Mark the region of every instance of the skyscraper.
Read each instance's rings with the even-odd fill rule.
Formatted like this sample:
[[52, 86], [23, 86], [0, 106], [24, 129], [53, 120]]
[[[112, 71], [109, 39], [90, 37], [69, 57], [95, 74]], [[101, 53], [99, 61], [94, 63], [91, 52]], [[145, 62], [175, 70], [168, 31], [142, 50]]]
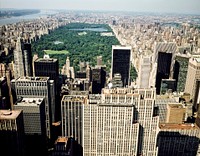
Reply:
[[191, 96], [192, 102], [193, 100], [193, 105], [197, 112], [198, 108], [198, 106], [200, 102], [200, 58], [198, 57], [194, 57], [189, 60], [188, 70], [187, 75], [185, 87], [185, 91], [183, 92], [189, 93]]
[[119, 73], [120, 73], [122, 78], [123, 86], [126, 86], [130, 84], [130, 70], [131, 54], [131, 47], [121, 46], [114, 45], [113, 47], [112, 45], [112, 60], [111, 75], [111, 79], [113, 78], [114, 74]]
[[23, 114], [22, 110], [11, 110], [13, 111], [7, 110], [0, 110], [0, 141], [1, 153], [9, 156], [13, 155], [18, 156], [23, 156], [24, 154], [24, 129]]
[[62, 127], [62, 136], [67, 136], [75, 138], [75, 140], [77, 140], [79, 144], [82, 144], [82, 133], [83, 129], [82, 125], [83, 119], [82, 115], [83, 111], [82, 109], [83, 105], [87, 103], [87, 96], [83, 95], [64, 95], [61, 102], [61, 109]]
[[47, 55], [43, 55], [45, 56], [43, 58], [39, 58], [34, 61], [34, 64], [35, 76], [43, 76], [51, 78], [49, 79], [56, 81], [54, 82], [58, 82], [59, 70], [58, 60], [53, 58], [51, 58]]
[[176, 49], [176, 43], [169, 42], [169, 43], [162, 42], [158, 42], [156, 43], [155, 43], [153, 59], [153, 63], [157, 64], [156, 71], [156, 85], [155, 83], [156, 89], [156, 93], [159, 94], [160, 94], [160, 90], [161, 84], [162, 79], [168, 79], [173, 77], [172, 75], [173, 73], [174, 61]]
[[96, 155], [130, 155], [134, 156], [139, 155], [156, 155], [157, 151], [156, 142], [158, 130], [158, 124], [159, 118], [154, 112], [155, 93], [155, 89], [152, 88], [148, 89], [140, 89], [122, 88], [108, 89], [104, 88], [102, 91], [101, 98], [97, 103], [92, 103], [83, 105], [83, 148], [85, 156]]
[[15, 78], [17, 78], [21, 76], [32, 76], [32, 61], [31, 44], [29, 43], [23, 43], [22, 39], [20, 38], [18, 38], [16, 44], [16, 49], [14, 51], [14, 68]]
[[44, 98], [20, 98], [14, 106], [14, 109], [17, 110], [23, 110], [24, 123], [25, 137], [25, 143], [26, 155], [35, 155], [44, 154], [47, 152], [46, 143], [47, 145], [46, 138], [46, 134], [45, 115], [45, 105]]
[[54, 86], [54, 81], [49, 79], [48, 77], [21, 77], [23, 78], [13, 79], [11, 82], [11, 83], [13, 90], [15, 90], [18, 99], [19, 98], [21, 97], [32, 98], [36, 97], [40, 98], [44, 98], [45, 104], [46, 122], [46, 128], [47, 132], [46, 133], [49, 138], [50, 138], [50, 129], [53, 117], [55, 114], [55, 96], [54, 87], [51, 86]]

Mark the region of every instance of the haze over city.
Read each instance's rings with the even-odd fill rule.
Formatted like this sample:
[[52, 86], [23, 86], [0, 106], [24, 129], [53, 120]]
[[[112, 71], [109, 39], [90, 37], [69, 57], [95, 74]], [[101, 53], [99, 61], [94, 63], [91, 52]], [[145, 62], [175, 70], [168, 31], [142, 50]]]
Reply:
[[59, 156], [63, 155], [70, 156], [200, 156], [200, 7], [200, 0], [56, 0], [0, 0], [0, 152], [9, 156]]
[[24, 0], [1, 0], [0, 4], [0, 8], [8, 8], [29, 9], [56, 9], [77, 10], [91, 10], [112, 11], [128, 11], [147, 12], [151, 12], [172, 13], [183, 13], [200, 14], [200, 1], [198, 0], [60, 0], [56, 1], [52, 0], [34, 0], [30, 1]]

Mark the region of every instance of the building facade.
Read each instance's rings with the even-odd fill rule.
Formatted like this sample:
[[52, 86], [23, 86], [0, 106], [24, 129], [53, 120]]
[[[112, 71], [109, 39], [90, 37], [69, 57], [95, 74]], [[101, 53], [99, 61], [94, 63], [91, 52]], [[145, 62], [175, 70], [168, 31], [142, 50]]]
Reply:
[[24, 127], [23, 114], [22, 110], [11, 110], [13, 111], [7, 110], [0, 110], [0, 141], [1, 153], [8, 155], [23, 156], [25, 155], [24, 146]]
[[52, 116], [54, 116], [55, 112], [55, 90], [50, 86], [54, 86], [54, 81], [49, 79], [48, 77], [20, 77], [22, 78], [14, 79], [11, 82], [12, 87], [15, 92], [17, 96], [17, 98], [23, 97], [26, 98], [32, 98], [36, 97], [40, 98], [44, 98], [45, 104], [46, 126], [47, 133], [46, 131], [46, 133], [49, 138], [50, 138], [50, 129], [52, 121]]
[[131, 47], [121, 46], [113, 45], [112, 48], [112, 58], [111, 75], [111, 79], [113, 78], [114, 74], [119, 73], [121, 74], [122, 78], [123, 86], [126, 86], [130, 84], [130, 70], [131, 64], [130, 66], [131, 60]]

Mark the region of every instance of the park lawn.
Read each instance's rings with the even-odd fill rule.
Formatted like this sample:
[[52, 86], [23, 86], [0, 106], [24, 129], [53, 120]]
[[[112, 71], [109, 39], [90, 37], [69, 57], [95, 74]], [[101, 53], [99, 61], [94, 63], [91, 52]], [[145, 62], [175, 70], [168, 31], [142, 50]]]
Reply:
[[59, 51], [53, 50], [44, 50], [45, 53], [50, 55], [53, 54], [68, 54], [69, 52], [70, 51], [64, 50]]

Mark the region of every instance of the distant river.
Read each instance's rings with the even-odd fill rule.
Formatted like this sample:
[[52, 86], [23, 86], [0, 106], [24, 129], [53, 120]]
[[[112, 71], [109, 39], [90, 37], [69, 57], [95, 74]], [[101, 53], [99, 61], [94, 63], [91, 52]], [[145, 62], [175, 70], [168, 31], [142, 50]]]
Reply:
[[21, 16], [13, 17], [2, 19], [0, 19], [0, 25], [3, 25], [16, 23], [18, 22], [31, 20], [36, 19], [43, 17], [45, 17], [49, 15], [55, 14], [58, 12], [54, 11], [49, 11], [41, 10], [41, 11], [40, 13], [27, 15]]
[[107, 29], [103, 28], [79, 28], [81, 29], [78, 28], [76, 29], [70, 29], [68, 30], [81, 31], [91, 31], [102, 32], [109, 31]]

